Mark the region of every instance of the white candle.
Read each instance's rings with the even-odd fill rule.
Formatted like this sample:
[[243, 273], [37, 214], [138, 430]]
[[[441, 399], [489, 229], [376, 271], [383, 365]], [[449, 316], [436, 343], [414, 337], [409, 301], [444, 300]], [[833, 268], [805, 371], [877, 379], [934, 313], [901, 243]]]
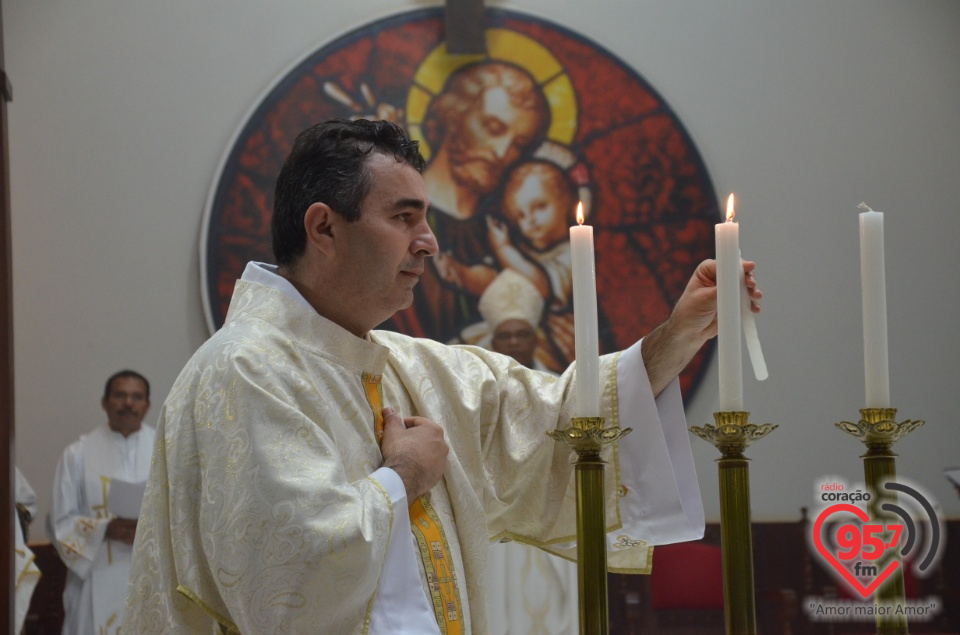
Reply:
[[720, 404], [720, 411], [743, 411], [742, 384], [742, 368], [740, 339], [741, 323], [741, 301], [740, 297], [743, 277], [739, 246], [739, 225], [733, 221], [734, 213], [734, 197], [732, 193], [728, 199], [726, 222], [716, 224], [717, 295], [718, 329], [718, 349]]
[[599, 358], [598, 323], [594, 247], [592, 226], [583, 225], [582, 202], [577, 209], [578, 225], [570, 228], [570, 235], [572, 262], [576, 368], [576, 385], [577, 395], [575, 417], [600, 417]]
[[870, 210], [860, 214], [860, 240], [864, 350], [866, 408], [890, 408], [885, 278], [885, 269], [883, 227], [883, 214], [869, 209], [865, 204], [861, 203], [861, 207]]

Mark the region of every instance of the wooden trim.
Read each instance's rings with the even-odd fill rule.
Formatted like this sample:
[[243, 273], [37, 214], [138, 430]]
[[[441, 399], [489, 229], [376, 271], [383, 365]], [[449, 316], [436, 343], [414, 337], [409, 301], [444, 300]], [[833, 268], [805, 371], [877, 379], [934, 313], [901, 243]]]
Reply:
[[486, 54], [484, 7], [484, 0], [445, 0], [445, 38], [448, 54]]
[[[0, 525], [0, 544], [9, 546], [15, 544], [13, 532], [15, 528], [14, 495], [14, 407], [13, 362], [12, 271], [7, 115], [6, 104], [11, 93], [4, 65], [3, 48], [2, 5], [0, 5], [0, 77], [2, 84], [3, 97], [0, 101], [0, 454], [4, 459], [0, 464], [7, 467], [0, 470], [0, 512], [5, 520]], [[0, 592], [6, 599], [0, 612], [0, 625], [5, 626], [4, 631], [12, 633], [15, 616], [14, 571], [15, 562], [12, 547], [0, 549], [0, 568], [3, 572], [3, 582]]]

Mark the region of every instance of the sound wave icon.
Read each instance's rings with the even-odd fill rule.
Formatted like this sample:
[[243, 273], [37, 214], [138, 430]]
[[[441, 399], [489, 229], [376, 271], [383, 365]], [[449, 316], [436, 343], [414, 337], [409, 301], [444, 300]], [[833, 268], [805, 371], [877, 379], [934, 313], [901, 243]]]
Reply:
[[[928, 552], [918, 567], [918, 571], [922, 573], [931, 565], [937, 555], [940, 541], [940, 525], [932, 506], [926, 498], [915, 489], [903, 484], [891, 481], [884, 484], [886, 489], [906, 494], [915, 499], [928, 515], [931, 535], [929, 548]], [[916, 529], [914, 521], [906, 511], [897, 505], [890, 503], [885, 503], [880, 507], [886, 511], [897, 514], [901, 519], [906, 530], [907, 537], [901, 552], [902, 557], [906, 557], [914, 546], [916, 535]]]

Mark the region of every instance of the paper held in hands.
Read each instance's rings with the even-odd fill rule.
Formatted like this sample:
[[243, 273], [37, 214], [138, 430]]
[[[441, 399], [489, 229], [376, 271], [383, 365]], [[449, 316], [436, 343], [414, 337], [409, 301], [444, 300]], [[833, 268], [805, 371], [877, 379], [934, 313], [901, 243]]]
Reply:
[[115, 478], [110, 481], [108, 497], [108, 512], [119, 518], [130, 519], [138, 519], [142, 501], [145, 490], [146, 482], [134, 483]]
[[751, 301], [747, 289], [744, 273], [744, 281], [741, 287], [741, 322], [747, 348], [756, 379], [760, 381], [767, 379], [768, 373], [757, 333], [755, 317], [751, 309]]

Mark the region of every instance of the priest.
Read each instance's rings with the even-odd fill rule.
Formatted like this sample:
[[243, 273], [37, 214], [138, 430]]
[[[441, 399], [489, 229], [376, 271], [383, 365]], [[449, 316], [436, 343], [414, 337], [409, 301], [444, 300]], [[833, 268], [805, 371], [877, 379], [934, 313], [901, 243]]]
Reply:
[[19, 469], [15, 467], [15, 509], [21, 525], [14, 529], [14, 592], [15, 600], [14, 623], [14, 633], [21, 633], [34, 590], [42, 574], [35, 563], [35, 556], [27, 544], [27, 527], [31, 519], [36, 513], [36, 494]]
[[[418, 147], [395, 124], [337, 120], [316, 125], [299, 134], [278, 178], [272, 224], [275, 265], [250, 263], [237, 283], [224, 326], [196, 352], [177, 379], [160, 413], [153, 461], [135, 544], [124, 631], [134, 633], [411, 633], [486, 634], [485, 557], [491, 536], [503, 535], [565, 555], [575, 554], [575, 490], [569, 450], [545, 435], [572, 418], [575, 387], [573, 368], [560, 377], [526, 368], [505, 356], [473, 346], [451, 346], [374, 329], [410, 303], [427, 260], [440, 250], [427, 220], [428, 201]], [[606, 509], [611, 570], [640, 571], [649, 564], [649, 544], [697, 539], [703, 531], [703, 515], [676, 376], [708, 338], [716, 334], [714, 262], [701, 263], [669, 319], [626, 352], [602, 357], [602, 415], [614, 424], [635, 429], [612, 454]], [[750, 275], [751, 298], [761, 297]]]
[[137, 524], [136, 513], [120, 518], [111, 512], [111, 484], [115, 478], [131, 483], [143, 483], [148, 476], [155, 429], [142, 423], [149, 408], [149, 383], [143, 375], [131, 370], [122, 370], [111, 376], [106, 383], [101, 403], [108, 420], [67, 447], [56, 468], [51, 516], [54, 546], [68, 571], [63, 597], [65, 615], [62, 635], [86, 635], [92, 633], [113, 633], [122, 620], [126, 587]]

